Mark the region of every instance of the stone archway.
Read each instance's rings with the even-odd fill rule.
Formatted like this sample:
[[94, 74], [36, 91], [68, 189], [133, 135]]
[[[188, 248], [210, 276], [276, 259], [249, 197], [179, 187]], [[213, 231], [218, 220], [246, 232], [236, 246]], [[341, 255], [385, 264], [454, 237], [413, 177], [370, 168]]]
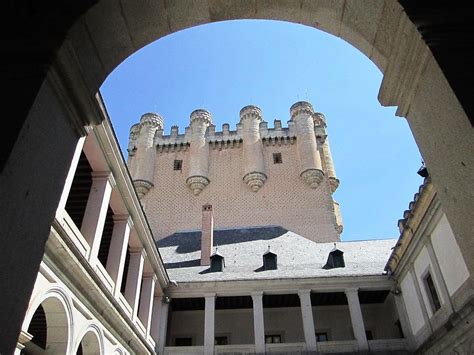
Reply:
[[[1, 334], [0, 350], [8, 351], [14, 344], [35, 278], [71, 157], [78, 137], [86, 133], [83, 126], [100, 123], [102, 112], [95, 99], [101, 84], [109, 73], [127, 57], [143, 46], [165, 35], [200, 24], [235, 19], [276, 19], [308, 25], [340, 37], [355, 46], [377, 65], [384, 75], [378, 101], [387, 106], [398, 106], [397, 114], [406, 117], [431, 176], [470, 271], [474, 275], [474, 268], [471, 212], [474, 208], [474, 200], [471, 183], [474, 169], [474, 136], [471, 124], [435, 60], [413, 24], [407, 17], [396, 0], [374, 1], [239, 1], [210, 0], [206, 2], [196, 1], [152, 2], [125, 0], [119, 2], [101, 0], [77, 20], [59, 50], [14, 146], [1, 178], [2, 187], [7, 187], [0, 197], [4, 212], [4, 251], [0, 257], [3, 269], [10, 271], [13, 278], [22, 277], [23, 283], [12, 289], [10, 279], [1, 280], [0, 288], [12, 290], [2, 295], [1, 302], [13, 324]], [[20, 222], [28, 219], [28, 226]]]
[[100, 331], [97, 327], [93, 326], [86, 331], [77, 347], [75, 355], [98, 355], [103, 354], [103, 342]]
[[23, 351], [27, 355], [54, 354], [66, 354], [69, 348], [69, 342], [71, 330], [69, 326], [70, 321], [66, 306], [61, 299], [55, 296], [51, 296], [43, 300], [36, 308], [32, 315], [28, 325], [28, 332], [32, 337], [31, 341], [27, 342]]

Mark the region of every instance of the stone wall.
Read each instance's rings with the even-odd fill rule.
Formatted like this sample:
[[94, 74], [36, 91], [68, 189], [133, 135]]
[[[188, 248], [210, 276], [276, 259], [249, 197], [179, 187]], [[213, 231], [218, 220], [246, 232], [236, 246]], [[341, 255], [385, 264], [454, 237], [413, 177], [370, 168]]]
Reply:
[[[263, 144], [263, 150], [267, 180], [258, 192], [253, 192], [243, 181], [244, 169], [242, 144], [217, 147], [211, 146], [209, 164], [209, 185], [196, 197], [185, 183], [189, 174], [190, 156], [187, 148], [168, 152], [158, 147], [155, 161], [154, 186], [142, 200], [155, 238], [160, 239], [177, 231], [190, 230], [199, 230], [201, 226], [201, 212], [203, 204], [210, 203], [213, 207], [215, 228], [278, 225], [313, 240], [323, 242], [339, 240], [339, 234], [336, 230], [336, 222], [329, 181], [326, 176], [318, 189], [313, 189], [301, 179], [296, 144], [287, 143]], [[273, 164], [273, 153], [281, 153], [282, 164]], [[173, 170], [175, 160], [182, 160], [182, 170]]]

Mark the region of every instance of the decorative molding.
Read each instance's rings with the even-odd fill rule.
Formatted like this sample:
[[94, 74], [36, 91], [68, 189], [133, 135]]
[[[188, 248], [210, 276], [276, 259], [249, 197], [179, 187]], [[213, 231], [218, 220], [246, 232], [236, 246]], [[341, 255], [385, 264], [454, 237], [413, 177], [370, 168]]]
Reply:
[[202, 191], [209, 183], [210, 182], [208, 178], [201, 176], [195, 175], [197, 176], [191, 176], [186, 179], [186, 183], [188, 187], [193, 193], [195, 196], [199, 195]]
[[144, 126], [149, 126], [147, 127], [154, 128], [163, 129], [163, 124], [164, 120], [163, 119], [159, 114], [155, 113], [146, 113], [141, 116], [140, 123], [140, 128]]
[[308, 115], [312, 116], [314, 115], [314, 111], [313, 107], [309, 102], [303, 101], [299, 101], [294, 104], [290, 107], [290, 111], [291, 119], [294, 120], [300, 115]]
[[150, 182], [145, 180], [134, 180], [133, 183], [135, 187], [135, 189], [140, 200], [141, 199], [149, 192], [149, 191], [154, 185]]
[[308, 185], [313, 189], [315, 189], [320, 185], [323, 180], [324, 176], [324, 172], [322, 170], [318, 169], [308, 169], [304, 171], [300, 174], [300, 175], [304, 182]]
[[260, 172], [250, 172], [243, 177], [243, 181], [250, 187], [253, 192], [257, 192], [264, 184], [267, 178], [268, 177], [264, 174]]
[[195, 123], [207, 125], [207, 126], [212, 125], [213, 121], [212, 122], [212, 117], [209, 111], [202, 109], [197, 109], [192, 112], [190, 116], [190, 123], [193, 124]]
[[328, 179], [330, 187], [331, 194], [332, 193], [334, 193], [337, 189], [339, 187], [340, 183], [339, 179], [338, 179], [334, 177], [330, 176]]
[[255, 120], [262, 121], [262, 112], [260, 108], [256, 106], [250, 105], [243, 107], [240, 111], [240, 120], [253, 119]]

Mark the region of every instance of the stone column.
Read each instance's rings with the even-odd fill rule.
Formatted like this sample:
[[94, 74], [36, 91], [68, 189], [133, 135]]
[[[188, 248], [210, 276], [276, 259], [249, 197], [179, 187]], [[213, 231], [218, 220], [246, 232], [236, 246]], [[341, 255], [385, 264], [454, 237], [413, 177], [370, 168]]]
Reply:
[[130, 258], [128, 270], [127, 279], [124, 295], [129, 304], [132, 308], [132, 319], [135, 319], [137, 315], [140, 291], [142, 278], [145, 255], [145, 252], [143, 248], [130, 249]]
[[158, 355], [164, 354], [164, 349], [166, 341], [167, 324], [168, 320], [169, 302], [169, 298], [161, 295], [157, 295], [154, 297], [151, 327], [151, 335], [155, 342], [155, 349]]
[[255, 348], [255, 354], [265, 354], [265, 340], [264, 325], [263, 304], [262, 300], [263, 296], [263, 292], [255, 292], [251, 294], [253, 305], [253, 312], [254, 326]]
[[115, 182], [111, 173], [109, 172], [92, 172], [92, 184], [87, 203], [81, 229], [82, 234], [90, 246], [89, 261], [95, 260], [98, 254], [104, 226], [108, 207], [112, 190], [115, 185]]
[[60, 201], [59, 202], [57, 210], [60, 211], [64, 209], [66, 205], [69, 194], [75, 175], [77, 168], [78, 163], [82, 152], [86, 137], [81, 137], [78, 141], [71, 163], [66, 179]]
[[111, 277], [115, 284], [114, 295], [117, 296], [120, 291], [125, 262], [126, 255], [131, 227], [132, 227], [133, 223], [131, 219], [128, 215], [113, 215], [114, 224], [107, 261], [106, 270]]
[[153, 302], [155, 289], [155, 285], [158, 277], [154, 274], [146, 274], [148, 275], [143, 275], [143, 279], [141, 292], [140, 297], [140, 307], [138, 311], [138, 316], [142, 323], [145, 327], [147, 336], [150, 334], [151, 328], [152, 313], [153, 307]]
[[199, 195], [204, 188], [209, 184], [209, 147], [206, 141], [206, 130], [212, 123], [212, 119], [211, 115], [208, 111], [201, 109], [192, 112], [190, 118], [191, 137], [189, 157], [190, 157], [189, 175], [186, 181], [186, 183], [194, 195]]
[[204, 355], [210, 355], [214, 354], [214, 345], [215, 337], [214, 333], [215, 311], [215, 302], [216, 294], [205, 294], [205, 318], [204, 341]]
[[154, 143], [154, 138], [155, 134], [158, 129], [163, 129], [163, 118], [159, 115], [155, 113], [147, 113], [141, 116], [139, 132], [137, 139], [135, 156], [134, 159], [135, 161], [133, 178], [136, 191], [140, 199], [144, 197], [149, 190], [153, 187], [154, 174], [154, 170], [156, 154]]
[[297, 147], [300, 166], [300, 176], [310, 187], [314, 189], [318, 187], [322, 181], [324, 176], [320, 155], [318, 151], [316, 138], [314, 128], [314, 122], [313, 117], [314, 111], [312, 105], [307, 102], [297, 102], [290, 107], [291, 120], [295, 122], [297, 138]]
[[358, 295], [358, 288], [349, 288], [344, 291], [347, 297], [350, 313], [352, 326], [355, 338], [356, 338], [358, 345], [360, 351], [368, 350], [368, 345], [363, 318]]
[[314, 352], [318, 350], [317, 349], [315, 333], [313, 316], [311, 300], [311, 290], [308, 289], [304, 290], [299, 290], [298, 293], [300, 299], [302, 316], [303, 324], [306, 346], [306, 350], [310, 352]]
[[257, 106], [246, 106], [240, 110], [240, 124], [242, 125], [243, 145], [244, 171], [243, 181], [250, 187], [253, 192], [257, 192], [263, 185], [267, 178], [265, 172], [265, 168], [262, 143], [260, 135], [260, 124], [262, 121], [262, 111]]

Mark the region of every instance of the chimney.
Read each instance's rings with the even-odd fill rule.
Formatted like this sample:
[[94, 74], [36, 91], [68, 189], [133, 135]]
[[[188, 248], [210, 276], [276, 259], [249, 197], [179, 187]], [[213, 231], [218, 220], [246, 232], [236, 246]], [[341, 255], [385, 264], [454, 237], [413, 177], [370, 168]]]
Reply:
[[201, 244], [201, 266], [210, 266], [210, 258], [212, 250], [213, 244], [213, 216], [212, 205], [208, 204], [204, 204], [202, 208], [202, 221]]

